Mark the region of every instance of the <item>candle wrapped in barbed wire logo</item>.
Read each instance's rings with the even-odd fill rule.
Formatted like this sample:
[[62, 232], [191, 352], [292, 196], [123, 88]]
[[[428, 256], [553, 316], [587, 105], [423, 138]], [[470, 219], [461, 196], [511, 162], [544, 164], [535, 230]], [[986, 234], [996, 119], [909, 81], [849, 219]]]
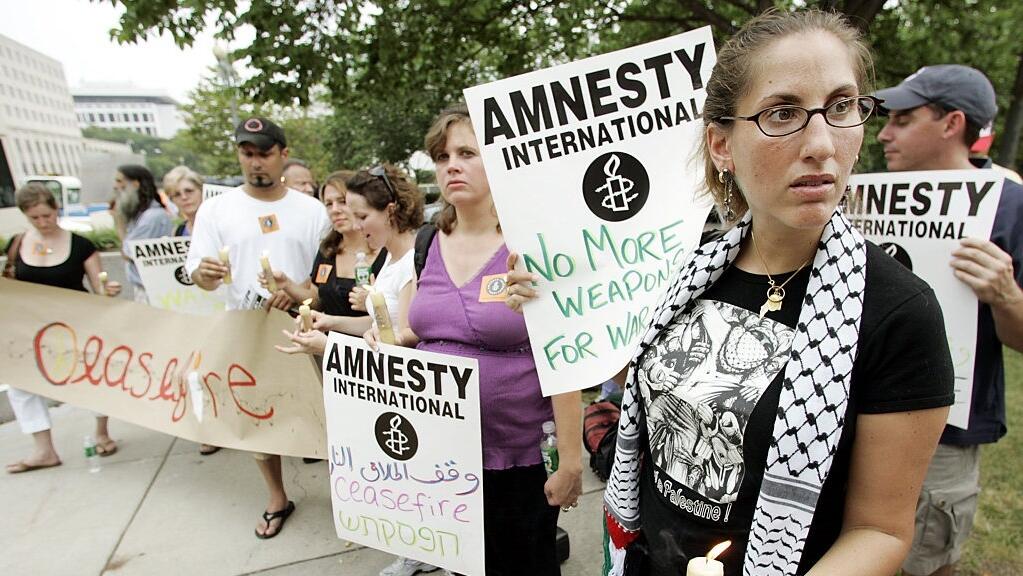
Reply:
[[913, 270], [913, 264], [908, 252], [904, 247], [892, 242], [884, 242], [879, 245], [884, 251], [884, 252], [911, 271]]
[[380, 448], [389, 456], [399, 461], [406, 461], [412, 458], [418, 450], [418, 436], [410, 421], [401, 415], [394, 412], [385, 412], [378, 417], [375, 423], [375, 437]]
[[649, 177], [645, 168], [639, 160], [628, 154], [616, 151], [600, 155], [590, 164], [585, 173], [582, 186], [584, 199], [590, 211], [597, 217], [610, 222], [619, 222], [627, 220], [638, 214], [645, 204], [649, 195]]

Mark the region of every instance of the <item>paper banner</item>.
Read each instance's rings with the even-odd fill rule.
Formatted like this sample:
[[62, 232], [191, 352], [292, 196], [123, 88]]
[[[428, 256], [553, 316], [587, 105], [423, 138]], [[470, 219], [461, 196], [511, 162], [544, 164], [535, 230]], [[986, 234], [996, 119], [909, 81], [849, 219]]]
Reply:
[[850, 220], [864, 235], [929, 284], [941, 305], [955, 372], [955, 401], [948, 418], [948, 424], [964, 429], [968, 426], [972, 393], [977, 331], [978, 300], [971, 289], [955, 277], [949, 264], [961, 238], [970, 237], [986, 239], [990, 236], [1005, 177], [992, 170], [943, 171], [898, 172], [856, 175], [850, 179], [853, 202], [848, 211]]
[[331, 332], [323, 365], [323, 399], [326, 410], [332, 497], [335, 526], [339, 537], [404, 557], [412, 558], [468, 576], [485, 576], [484, 561], [481, 432], [479, 408], [478, 364], [475, 359], [420, 351], [382, 344], [375, 353], [363, 340]]
[[185, 262], [190, 244], [190, 237], [167, 237], [129, 242], [126, 252], [132, 256], [141, 277], [145, 289], [149, 304], [162, 309], [204, 316], [225, 310], [226, 298], [223, 290], [209, 291], [203, 290], [195, 285], [185, 269]]
[[276, 352], [271, 345], [280, 342], [281, 330], [293, 328], [293, 321], [281, 311], [221, 312], [206, 318], [175, 313], [124, 300], [0, 278], [0, 313], [4, 326], [0, 347], [3, 383], [170, 435], [219, 446], [275, 454], [325, 458], [325, 430], [319, 370], [307, 355], [290, 356]]
[[711, 30], [707, 27], [647, 44], [467, 89], [465, 93], [507, 245], [525, 258], [520, 266], [541, 276], [538, 299], [523, 309], [543, 392], [546, 396], [602, 383], [627, 365], [656, 305], [685, 254], [697, 244], [710, 208], [709, 199], [697, 198], [704, 168], [695, 154], [703, 134], [702, 113], [706, 83], [716, 59]]

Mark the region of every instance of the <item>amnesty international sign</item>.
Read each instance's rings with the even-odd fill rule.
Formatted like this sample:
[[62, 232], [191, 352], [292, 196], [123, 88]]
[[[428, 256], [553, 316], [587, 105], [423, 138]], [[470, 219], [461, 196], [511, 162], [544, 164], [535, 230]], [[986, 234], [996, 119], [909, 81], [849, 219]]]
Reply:
[[477, 360], [381, 344], [376, 352], [361, 339], [331, 332], [323, 364], [323, 398], [326, 409], [333, 508], [336, 531], [341, 538], [448, 569], [469, 576], [484, 576], [482, 457]]
[[973, 386], [978, 314], [978, 300], [970, 288], [955, 277], [949, 264], [963, 237], [989, 239], [1000, 198], [1004, 176], [992, 170], [898, 172], [855, 175], [850, 180], [853, 202], [849, 209], [849, 219], [864, 235], [929, 284], [941, 305], [955, 374], [955, 400], [948, 417], [948, 424], [964, 429], [968, 427]]
[[523, 255], [522, 268], [540, 276], [538, 299], [525, 305], [524, 312], [543, 393], [549, 395], [595, 385], [610, 378], [627, 364], [656, 304], [684, 256], [697, 244], [711, 203], [698, 197], [703, 167], [694, 157], [703, 133], [702, 109], [706, 95], [705, 84], [717, 59], [709, 26], [654, 42], [470, 88], [464, 92], [508, 248]]
[[298, 456], [325, 458], [325, 428], [319, 372], [307, 356], [284, 356], [272, 350], [281, 330], [293, 327], [290, 317], [278, 311], [221, 312], [205, 319], [158, 309], [148, 305], [0, 278], [0, 317], [5, 327], [0, 342], [0, 363], [6, 384], [151, 429], [198, 442], [244, 450]]
[[135, 263], [145, 288], [149, 304], [158, 308], [204, 316], [225, 310], [226, 292], [221, 288], [215, 291], [206, 291], [195, 285], [185, 269], [185, 262], [190, 244], [190, 237], [165, 237], [128, 242], [127, 252]]

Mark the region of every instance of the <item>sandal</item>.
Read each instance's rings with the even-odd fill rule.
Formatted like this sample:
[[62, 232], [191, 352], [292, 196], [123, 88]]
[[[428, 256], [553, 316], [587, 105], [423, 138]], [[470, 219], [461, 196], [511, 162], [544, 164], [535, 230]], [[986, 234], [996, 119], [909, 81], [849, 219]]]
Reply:
[[199, 455], [206, 456], [211, 455], [219, 451], [221, 447], [205, 444], [200, 444]]
[[272, 521], [280, 518], [280, 522], [277, 526], [277, 530], [272, 533], [265, 533], [261, 534], [255, 530], [256, 537], [260, 539], [268, 539], [273, 538], [280, 534], [287, 519], [295, 510], [295, 506], [294, 502], [289, 500], [287, 507], [282, 510], [274, 512], [265, 511], [261, 517], [266, 524], [266, 530], [270, 530]]
[[106, 457], [110, 456], [114, 454], [118, 451], [118, 446], [114, 440], [110, 440], [104, 443], [97, 443], [96, 448], [96, 454], [101, 457]]
[[6, 472], [10, 474], [16, 474], [41, 469], [58, 466], [59, 466], [63, 463], [59, 460], [54, 463], [38, 464], [32, 464], [25, 461], [21, 461], [6, 465]]

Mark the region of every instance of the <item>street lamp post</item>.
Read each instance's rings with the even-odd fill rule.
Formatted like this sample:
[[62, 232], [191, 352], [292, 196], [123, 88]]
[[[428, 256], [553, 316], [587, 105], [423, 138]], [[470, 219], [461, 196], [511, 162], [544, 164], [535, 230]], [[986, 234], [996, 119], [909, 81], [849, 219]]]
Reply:
[[230, 55], [219, 43], [214, 46], [213, 51], [215, 57], [217, 61], [219, 75], [229, 90], [232, 130], [238, 125], [239, 121], [235, 82], [237, 78]]

